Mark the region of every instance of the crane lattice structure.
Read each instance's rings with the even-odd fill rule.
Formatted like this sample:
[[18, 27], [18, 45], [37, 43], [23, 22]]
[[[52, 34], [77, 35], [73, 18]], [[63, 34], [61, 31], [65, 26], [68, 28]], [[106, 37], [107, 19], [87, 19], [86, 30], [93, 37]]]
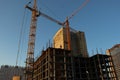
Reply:
[[26, 65], [25, 73], [26, 75], [25, 76], [26, 80], [33, 80], [34, 65], [34, 54], [35, 42], [36, 32], [37, 22], [37, 18], [39, 15], [37, 8], [36, 1], [37, 0], [34, 0], [34, 3], [33, 8], [32, 8], [28, 6], [25, 7], [28, 8], [31, 12], [32, 10], [32, 15], [30, 28], [29, 37], [28, 48], [27, 52]]

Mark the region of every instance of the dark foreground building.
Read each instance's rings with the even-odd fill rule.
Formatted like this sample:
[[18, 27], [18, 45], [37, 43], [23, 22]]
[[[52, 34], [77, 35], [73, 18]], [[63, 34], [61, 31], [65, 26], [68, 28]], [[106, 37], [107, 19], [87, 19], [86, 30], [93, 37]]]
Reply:
[[43, 51], [42, 52], [41, 56], [35, 61], [34, 66], [34, 80], [117, 80], [117, 78], [115, 70], [113, 65], [111, 64], [113, 63], [112, 60], [111, 56], [99, 54], [93, 56], [89, 58], [90, 57], [73, 56], [70, 51], [62, 49], [52, 48], [48, 48], [47, 50]]

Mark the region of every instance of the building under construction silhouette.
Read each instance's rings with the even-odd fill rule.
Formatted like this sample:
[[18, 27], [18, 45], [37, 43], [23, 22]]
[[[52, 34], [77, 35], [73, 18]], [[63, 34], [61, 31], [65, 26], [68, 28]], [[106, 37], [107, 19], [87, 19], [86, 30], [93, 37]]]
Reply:
[[[59, 45], [60, 47], [49, 47], [45, 50], [43, 50], [40, 56], [35, 60], [34, 65], [34, 74], [33, 78], [36, 80], [118, 80], [116, 74], [113, 64], [112, 57], [110, 55], [98, 54], [95, 55], [91, 57], [85, 56], [83, 55], [85, 54], [83, 53], [88, 51], [84, 51], [82, 54], [81, 52], [77, 53], [80, 55], [75, 55], [77, 54], [72, 51], [74, 49], [68, 50], [63, 48]], [[79, 41], [79, 43], [84, 44], [82, 45], [78, 45], [81, 47], [81, 51], [82, 49], [85, 43], [82, 43], [87, 41], [77, 40]], [[79, 36], [79, 38], [73, 38], [70, 40], [76, 41], [78, 41], [74, 39], [81, 39], [84, 36], [84, 40], [85, 40], [85, 36], [81, 35], [82, 37]], [[60, 38], [58, 40], [62, 37], [61, 29], [55, 34], [61, 33], [58, 37]], [[74, 37], [76, 32], [74, 32], [74, 36], [70, 36], [73, 37]], [[58, 43], [59, 44], [57, 41], [53, 41]], [[78, 35], [77, 33], [76, 35]], [[85, 50], [87, 50], [86, 48]]]
[[116, 74], [115, 70], [113, 65], [111, 56], [100, 54], [95, 55], [89, 58], [90, 57], [73, 56], [72, 56], [70, 51], [62, 49], [52, 48], [48, 48], [47, 50], [43, 51], [42, 50], [42, 55], [35, 61], [34, 66], [34, 79], [37, 80], [118, 80]]

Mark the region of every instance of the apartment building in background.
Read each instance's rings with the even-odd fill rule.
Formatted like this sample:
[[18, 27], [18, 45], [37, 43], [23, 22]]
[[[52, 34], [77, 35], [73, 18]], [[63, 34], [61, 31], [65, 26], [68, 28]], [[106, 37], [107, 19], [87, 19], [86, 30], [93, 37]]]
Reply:
[[120, 44], [117, 44], [115, 45], [111, 48], [107, 50], [106, 49], [106, 54], [111, 55], [113, 59], [113, 63], [115, 64], [113, 64], [115, 67], [116, 73], [118, 77], [119, 80], [120, 80]]
[[0, 69], [0, 80], [15, 80], [16, 79], [25, 80], [24, 72], [24, 68], [23, 67], [13, 66], [6, 65], [2, 65]]

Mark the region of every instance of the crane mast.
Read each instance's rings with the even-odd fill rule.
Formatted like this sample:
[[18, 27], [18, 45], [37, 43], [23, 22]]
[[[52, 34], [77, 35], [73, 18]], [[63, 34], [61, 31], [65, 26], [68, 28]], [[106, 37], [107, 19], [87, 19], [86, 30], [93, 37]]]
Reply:
[[66, 33], [67, 45], [67, 50], [71, 50], [71, 40], [70, 33], [70, 29], [69, 25], [68, 16], [67, 18], [64, 24], [65, 24]]
[[37, 20], [38, 15], [39, 16], [36, 3], [36, 0], [34, 0], [33, 8], [32, 8], [27, 5], [26, 8], [28, 8], [32, 13], [31, 23], [30, 28], [29, 36], [28, 47], [27, 54], [26, 63], [26, 67], [25, 71], [26, 75], [25, 78], [26, 76], [26, 80], [33, 80], [34, 65], [34, 55], [35, 41], [36, 34]]

